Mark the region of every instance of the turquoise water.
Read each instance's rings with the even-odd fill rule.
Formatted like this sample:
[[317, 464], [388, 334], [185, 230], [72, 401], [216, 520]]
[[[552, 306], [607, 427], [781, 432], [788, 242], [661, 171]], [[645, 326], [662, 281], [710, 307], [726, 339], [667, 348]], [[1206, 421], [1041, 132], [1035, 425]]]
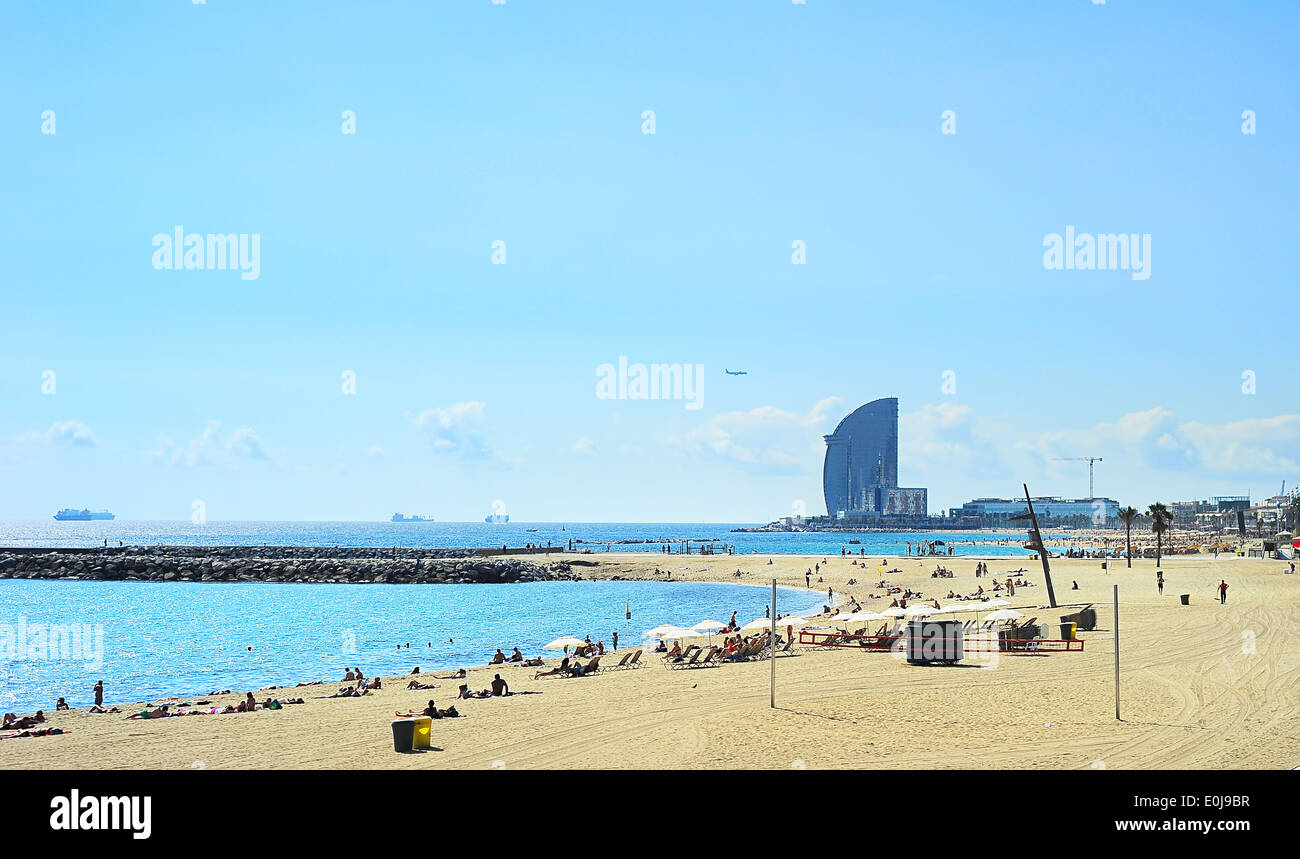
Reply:
[[[237, 584], [0, 580], [0, 711], [52, 710], [60, 694], [75, 708], [92, 704], [94, 681], [104, 678], [107, 703], [147, 700], [173, 694], [191, 696], [228, 688], [239, 692], [309, 680], [338, 680], [347, 666], [359, 666], [367, 676], [405, 674], [418, 664], [425, 671], [486, 664], [496, 648], [519, 646], [526, 656], [553, 657], [542, 645], [564, 634], [612, 643], [612, 631], [619, 631], [621, 645], [644, 642], [641, 632], [666, 622], [689, 626], [709, 618], [726, 622], [734, 610], [743, 623], [763, 615], [772, 595], [769, 587], [722, 584], [647, 582], [561, 582], [497, 585], [358, 585], [243, 583]], [[61, 652], [36, 641], [36, 624], [86, 625], [92, 630], [86, 648]], [[799, 613], [822, 607], [824, 593], [781, 588], [778, 593], [779, 611]], [[40, 658], [14, 658], [14, 641], [20, 637]], [[97, 663], [94, 632], [102, 632], [102, 665]], [[625, 605], [630, 602], [633, 620], [625, 620]]]
[[[128, 545], [182, 544], [187, 545], [259, 545], [457, 547], [521, 546], [527, 544], [566, 546], [570, 539], [588, 541], [575, 547], [603, 551], [607, 541], [615, 551], [659, 551], [659, 543], [617, 544], [624, 540], [714, 540], [731, 545], [741, 554], [839, 554], [842, 547], [871, 554], [906, 554], [908, 542], [941, 540], [954, 547], [954, 553], [988, 556], [1024, 555], [1024, 531], [990, 534], [960, 532], [731, 533], [731, 528], [750, 527], [753, 523], [538, 523], [516, 522], [494, 525], [478, 522], [393, 523], [389, 522], [263, 522], [213, 521], [202, 525], [173, 521], [58, 522], [51, 520], [0, 522], [0, 546], [90, 546], [121, 541]], [[858, 539], [862, 545], [848, 546], [849, 539]]]

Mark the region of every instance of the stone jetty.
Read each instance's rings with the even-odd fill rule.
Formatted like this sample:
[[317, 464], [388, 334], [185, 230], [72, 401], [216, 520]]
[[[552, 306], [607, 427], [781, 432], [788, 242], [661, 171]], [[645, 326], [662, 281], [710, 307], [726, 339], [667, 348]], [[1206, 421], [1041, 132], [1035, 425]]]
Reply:
[[565, 561], [536, 562], [508, 556], [482, 557], [474, 549], [346, 548], [279, 546], [130, 546], [105, 548], [22, 548], [0, 549], [0, 578], [16, 579], [146, 581], [440, 584], [501, 583], [581, 579]]

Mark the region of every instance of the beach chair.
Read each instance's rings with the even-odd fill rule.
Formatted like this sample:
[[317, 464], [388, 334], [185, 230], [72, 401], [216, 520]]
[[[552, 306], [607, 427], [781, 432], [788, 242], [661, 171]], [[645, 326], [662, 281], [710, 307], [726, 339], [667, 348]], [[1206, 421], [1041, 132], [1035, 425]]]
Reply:
[[795, 656], [799, 655], [795, 647], [796, 643], [796, 639], [792, 637], [786, 642], [784, 647], [777, 651], [777, 656]]
[[719, 663], [714, 659], [720, 648], [714, 646], [709, 648], [699, 660], [687, 665], [683, 666], [689, 668], [716, 667]]
[[692, 652], [689, 660], [670, 663], [668, 667], [672, 669], [690, 668], [694, 666], [703, 652], [700, 648], [695, 648]]
[[599, 670], [600, 656], [596, 656], [584, 667], [582, 673], [578, 675], [570, 673], [568, 677], [579, 676], [585, 677], [595, 673]]
[[640, 649], [633, 651], [629, 651], [617, 665], [610, 666], [608, 670], [629, 669], [639, 668], [643, 663], [638, 662], [643, 651]]

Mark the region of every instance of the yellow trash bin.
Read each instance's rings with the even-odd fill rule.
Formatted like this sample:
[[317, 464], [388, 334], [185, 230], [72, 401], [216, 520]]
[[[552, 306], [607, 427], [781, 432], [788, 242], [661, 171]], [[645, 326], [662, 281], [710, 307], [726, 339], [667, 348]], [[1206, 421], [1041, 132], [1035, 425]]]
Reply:
[[415, 727], [413, 749], [427, 749], [431, 748], [431, 736], [432, 718], [428, 716], [416, 716], [414, 719]]

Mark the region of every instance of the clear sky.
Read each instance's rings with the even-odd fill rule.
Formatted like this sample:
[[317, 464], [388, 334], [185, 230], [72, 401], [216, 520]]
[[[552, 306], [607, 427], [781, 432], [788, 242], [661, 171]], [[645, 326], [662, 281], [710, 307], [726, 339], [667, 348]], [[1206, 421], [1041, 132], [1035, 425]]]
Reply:
[[[1260, 499], [1300, 479], [1300, 403], [1296, 353], [1297, 7], [1289, 2], [785, 2], [250, 2], [10, 3], [0, 34], [0, 260], [4, 260], [0, 365], [0, 518], [46, 518], [63, 505], [110, 507], [122, 518], [188, 519], [195, 499], [212, 519], [381, 519], [398, 510], [477, 520], [499, 499], [515, 520], [770, 521], [800, 502], [821, 513], [822, 439], [850, 409], [883, 395], [901, 399], [900, 483], [929, 487], [932, 513], [978, 495], [1087, 494], [1087, 464], [1052, 458], [1098, 455], [1097, 492], [1130, 503], [1248, 492]], [[230, 270], [156, 270], [154, 235], [185, 232], [259, 235], [258, 278]], [[597, 367], [618, 361], [704, 365], [700, 402], [598, 398]], [[1149, 273], [1046, 269], [1045, 237], [1075, 233], [1150, 235]]]

